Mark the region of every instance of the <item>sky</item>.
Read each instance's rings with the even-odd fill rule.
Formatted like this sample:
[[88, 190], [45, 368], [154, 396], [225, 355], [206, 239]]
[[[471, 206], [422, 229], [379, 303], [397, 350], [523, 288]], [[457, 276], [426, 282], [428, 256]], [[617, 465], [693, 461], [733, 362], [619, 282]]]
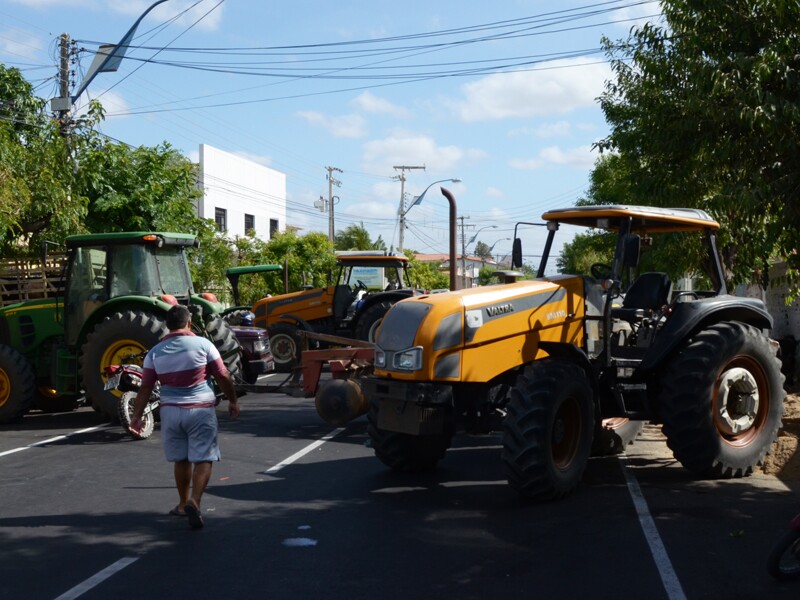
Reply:
[[[80, 111], [89, 98], [100, 100], [107, 112], [100, 130], [113, 139], [136, 146], [167, 143], [196, 162], [203, 142], [283, 172], [287, 177], [287, 224], [328, 234], [328, 215], [314, 208], [314, 201], [328, 194], [327, 167], [335, 167], [335, 230], [362, 224], [374, 240], [381, 236], [388, 247], [397, 248], [401, 188], [405, 191], [406, 226], [403, 246], [421, 253], [447, 253], [449, 240], [449, 203], [438, 191], [443, 184], [455, 195], [459, 228], [468, 240], [489, 244], [498, 259], [510, 252], [516, 222], [539, 223], [544, 210], [571, 206], [586, 193], [597, 152], [591, 147], [609, 132], [597, 99], [613, 75], [601, 47], [601, 38], [625, 40], [631, 27], [659, 18], [659, 2], [646, 0], [454, 0], [389, 2], [301, 0], [274, 3], [261, 0], [166, 0], [145, 16], [118, 72], [97, 74], [75, 106]], [[100, 43], [116, 44], [154, 0], [0, 0], [0, 63], [20, 69], [43, 99], [57, 96], [57, 36], [68, 33], [80, 51], [73, 80], [80, 85]], [[519, 225], [526, 263], [536, 267], [544, 238], [543, 228]], [[556, 240], [555, 255], [575, 231], [563, 231]], [[410, 208], [412, 201], [430, 186], [422, 202]], [[425, 168], [399, 170], [398, 165]]]

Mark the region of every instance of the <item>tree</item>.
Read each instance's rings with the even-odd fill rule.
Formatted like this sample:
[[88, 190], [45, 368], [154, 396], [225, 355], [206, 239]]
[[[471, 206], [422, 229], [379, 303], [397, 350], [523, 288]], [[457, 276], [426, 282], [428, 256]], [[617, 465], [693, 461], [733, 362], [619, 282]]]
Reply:
[[590, 232], [576, 235], [571, 242], [564, 245], [560, 255], [556, 260], [558, 271], [564, 274], [590, 274], [591, 265], [596, 263], [609, 264], [613, 261], [616, 238], [613, 234], [601, 232]]
[[344, 251], [367, 250], [386, 250], [386, 245], [381, 236], [374, 242], [371, 240], [371, 236], [364, 226], [363, 222], [358, 225], [353, 224], [348, 226], [345, 230], [339, 232], [335, 235], [334, 242], [334, 246], [336, 250]]
[[481, 241], [478, 241], [473, 252], [474, 255], [485, 260], [492, 260], [492, 257], [490, 247], [485, 243]]
[[731, 0], [723, 3], [700, 0], [663, 0], [662, 7], [664, 26], [649, 24], [633, 29], [626, 42], [603, 41], [617, 79], [608, 82], [600, 102], [612, 132], [598, 147], [618, 153], [616, 164], [629, 178], [634, 197], [647, 199], [649, 205], [702, 207], [721, 222], [720, 249], [729, 279], [735, 282], [751, 280], [755, 269], [766, 272], [765, 266], [775, 253], [787, 259], [793, 269], [800, 267], [800, 257], [797, 253], [800, 219], [800, 113], [796, 92], [800, 83], [800, 4], [781, 0]]
[[407, 249], [403, 252], [409, 260], [409, 269], [411, 281], [413, 287], [426, 290], [441, 289], [446, 289], [450, 287], [449, 274], [444, 273], [440, 270], [441, 266], [441, 262], [433, 263], [423, 263], [416, 259], [416, 253], [411, 250]]

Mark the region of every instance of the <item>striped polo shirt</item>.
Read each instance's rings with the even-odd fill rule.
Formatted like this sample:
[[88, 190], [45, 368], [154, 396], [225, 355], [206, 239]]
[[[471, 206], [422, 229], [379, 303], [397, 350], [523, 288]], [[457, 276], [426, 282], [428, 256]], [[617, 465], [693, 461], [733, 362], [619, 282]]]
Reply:
[[152, 387], [158, 379], [161, 383], [161, 404], [190, 405], [215, 401], [215, 394], [208, 375], [225, 376], [228, 372], [219, 352], [212, 342], [189, 331], [180, 331], [168, 334], [148, 352], [144, 359], [142, 385]]

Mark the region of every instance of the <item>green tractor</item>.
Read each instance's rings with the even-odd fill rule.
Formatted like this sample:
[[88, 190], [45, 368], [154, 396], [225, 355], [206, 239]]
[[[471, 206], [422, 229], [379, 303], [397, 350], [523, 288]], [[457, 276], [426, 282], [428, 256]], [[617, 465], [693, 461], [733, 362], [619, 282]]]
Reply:
[[104, 390], [107, 366], [127, 362], [154, 346], [166, 331], [165, 314], [173, 304], [182, 303], [192, 307], [194, 331], [214, 341], [231, 373], [239, 377], [242, 368], [240, 347], [231, 328], [220, 316], [222, 308], [213, 294], [195, 294], [185, 249], [199, 245], [194, 236], [180, 233], [126, 232], [80, 235], [66, 238], [67, 260], [56, 296], [19, 302], [0, 308], [0, 423], [8, 423], [19, 419], [34, 407], [49, 411], [74, 409], [83, 396], [103, 418], [117, 419], [118, 390]]

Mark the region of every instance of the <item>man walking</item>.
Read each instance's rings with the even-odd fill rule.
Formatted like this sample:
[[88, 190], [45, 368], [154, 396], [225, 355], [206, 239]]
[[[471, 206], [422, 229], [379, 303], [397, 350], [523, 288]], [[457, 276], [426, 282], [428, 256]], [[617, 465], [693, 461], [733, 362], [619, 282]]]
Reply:
[[201, 499], [211, 475], [212, 462], [220, 459], [217, 436], [217, 420], [215, 408], [215, 393], [208, 376], [213, 376], [229, 401], [228, 411], [231, 419], [238, 419], [240, 410], [234, 386], [217, 348], [208, 339], [195, 335], [191, 330], [191, 313], [185, 305], [175, 305], [167, 312], [166, 323], [169, 333], [147, 353], [143, 366], [144, 370], [141, 387], [136, 397], [130, 429], [137, 434], [143, 426], [142, 415], [156, 381], [161, 381], [161, 396], [160, 407], [162, 444], [167, 462], [174, 462], [174, 476], [180, 502], [168, 514], [187, 516], [191, 529], [201, 529], [204, 524], [201, 512]]

